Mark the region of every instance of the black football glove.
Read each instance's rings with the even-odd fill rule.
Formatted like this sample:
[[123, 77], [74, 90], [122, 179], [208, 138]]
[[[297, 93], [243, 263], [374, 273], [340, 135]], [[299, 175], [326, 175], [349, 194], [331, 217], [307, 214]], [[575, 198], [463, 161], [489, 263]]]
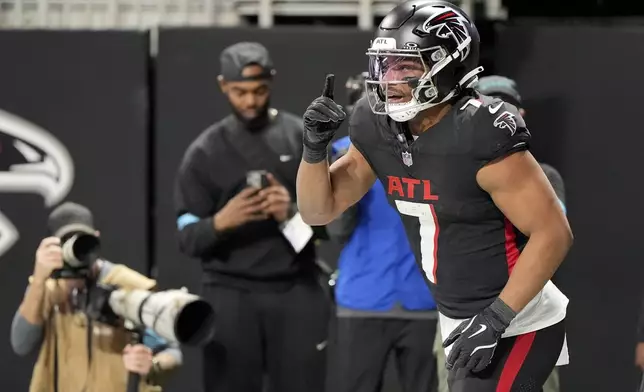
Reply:
[[498, 297], [491, 305], [472, 318], [464, 321], [453, 331], [443, 343], [443, 348], [454, 344], [446, 361], [446, 366], [448, 370], [464, 368], [472, 372], [480, 372], [490, 364], [496, 347], [502, 335], [516, 315], [514, 311]]
[[327, 158], [327, 146], [332, 139], [336, 131], [345, 119], [346, 115], [342, 107], [333, 101], [334, 77], [333, 73], [326, 76], [324, 89], [322, 95], [311, 102], [304, 114], [303, 155], [305, 162], [313, 164], [323, 161]]

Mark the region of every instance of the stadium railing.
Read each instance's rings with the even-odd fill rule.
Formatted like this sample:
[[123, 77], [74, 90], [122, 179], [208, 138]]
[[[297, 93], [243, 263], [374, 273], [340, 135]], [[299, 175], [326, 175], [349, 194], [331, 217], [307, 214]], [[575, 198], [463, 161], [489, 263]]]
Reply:
[[[376, 18], [383, 16], [401, 0], [0, 0], [0, 28], [21, 29], [143, 29], [159, 26], [237, 26], [247, 24], [249, 19], [257, 21], [257, 25], [262, 28], [274, 27], [276, 17], [355, 17], [359, 28], [365, 30], [372, 29]], [[502, 0], [484, 0], [484, 12], [489, 19], [505, 19], [505, 11], [502, 6]], [[467, 13], [472, 14], [476, 0], [455, 0]]]

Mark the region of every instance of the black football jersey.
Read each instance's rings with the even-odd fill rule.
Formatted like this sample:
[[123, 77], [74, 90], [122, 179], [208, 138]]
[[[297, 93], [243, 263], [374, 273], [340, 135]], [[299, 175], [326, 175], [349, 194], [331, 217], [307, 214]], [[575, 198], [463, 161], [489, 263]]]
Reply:
[[496, 98], [477, 95], [464, 97], [456, 102], [448, 114], [438, 123], [412, 141], [408, 141], [403, 130], [406, 124], [394, 122], [387, 116], [373, 114], [366, 100], [360, 100], [350, 120], [350, 135], [353, 145], [362, 153], [386, 188], [389, 201], [400, 214], [419, 266], [423, 271], [441, 313], [452, 318], [466, 318], [475, 315], [497, 297], [506, 284], [511, 270], [527, 240], [509, 221], [493, 202], [489, 194], [479, 187], [476, 178], [478, 170], [489, 162], [529, 147], [530, 135], [523, 120], [515, 107]]

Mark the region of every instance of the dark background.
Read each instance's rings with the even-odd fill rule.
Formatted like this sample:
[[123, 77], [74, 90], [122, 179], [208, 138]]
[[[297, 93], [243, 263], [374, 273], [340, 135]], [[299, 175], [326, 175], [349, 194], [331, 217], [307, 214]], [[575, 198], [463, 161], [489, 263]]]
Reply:
[[644, 213], [644, 189], [633, 181], [640, 178], [642, 135], [637, 115], [641, 113], [644, 100], [644, 80], [638, 76], [644, 56], [644, 28], [629, 26], [562, 26], [515, 26], [499, 29], [496, 60], [497, 72], [515, 77], [526, 100], [526, 120], [534, 136], [536, 157], [558, 167], [565, 179], [568, 214], [575, 236], [575, 243], [567, 259], [558, 272], [557, 283], [570, 300], [567, 322], [571, 364], [563, 370], [563, 391], [634, 391], [634, 328], [640, 301], [642, 265], [639, 255], [644, 249], [640, 236], [640, 220]]
[[[124, 262], [142, 272], [147, 272], [148, 261], [148, 145], [147, 52], [148, 40], [146, 34], [121, 32], [104, 33], [60, 32], [35, 32], [0, 32], [0, 108], [38, 125], [51, 133], [66, 146], [73, 159], [76, 173], [74, 184], [66, 200], [84, 204], [94, 211], [96, 225], [101, 232], [105, 258]], [[36, 249], [41, 239], [48, 235], [46, 225], [50, 209], [46, 207], [42, 197], [34, 194], [7, 194], [0, 189], [0, 207], [20, 232], [20, 239], [9, 251], [0, 257], [0, 389], [4, 391], [27, 392], [34, 358], [19, 358], [12, 352], [9, 341], [11, 322], [26, 287], [28, 277], [33, 270]], [[12, 140], [4, 137], [0, 154], [3, 170], [13, 163], [10, 158]]]
[[[68, 199], [84, 203], [93, 209], [104, 238], [107, 257], [143, 271], [155, 264], [153, 272], [164, 288], [183, 286], [199, 292], [199, 264], [178, 254], [171, 197], [174, 174], [185, 148], [203, 129], [229, 113], [228, 104], [219, 92], [216, 80], [219, 53], [226, 45], [245, 40], [259, 41], [269, 48], [278, 71], [272, 102], [273, 106], [299, 115], [320, 91], [325, 73], [336, 73], [336, 96], [344, 98], [341, 92], [346, 77], [366, 69], [365, 51], [371, 34], [352, 29], [296, 28], [265, 30], [216, 29], [161, 29], [159, 37], [159, 51], [155, 62], [149, 58], [145, 33], [83, 32], [0, 32], [0, 108], [24, 117], [48, 130], [66, 145], [74, 159], [77, 177]], [[634, 391], [637, 376], [633, 363], [641, 268], [637, 257], [644, 249], [638, 237], [643, 195], [635, 183], [640, 176], [639, 150], [644, 138], [636, 119], [644, 96], [639, 67], [644, 56], [644, 28], [521, 23], [483, 32], [487, 69], [516, 78], [526, 102], [527, 120], [534, 137], [536, 157], [559, 168], [566, 182], [569, 218], [577, 239], [571, 253], [557, 276], [557, 283], [570, 299], [568, 324], [572, 364], [562, 369], [563, 392]], [[46, 209], [40, 196], [2, 193], [0, 188], [0, 209], [14, 222], [22, 238], [0, 261], [0, 279], [4, 280], [0, 310], [0, 337], [0, 385], [3, 390], [24, 391], [28, 383], [31, 361], [16, 358], [8, 344], [10, 323], [33, 265], [33, 254], [40, 238], [45, 235]], [[168, 391], [198, 391], [201, 368], [195, 350], [186, 350], [185, 364]], [[324, 258], [333, 263], [336, 251], [322, 244]]]

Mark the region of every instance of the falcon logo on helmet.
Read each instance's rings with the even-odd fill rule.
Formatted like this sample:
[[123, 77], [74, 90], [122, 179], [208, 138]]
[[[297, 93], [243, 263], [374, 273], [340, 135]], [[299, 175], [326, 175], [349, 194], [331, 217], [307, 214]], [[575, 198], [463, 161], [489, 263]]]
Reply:
[[451, 38], [456, 40], [458, 52], [462, 56], [461, 61], [467, 58], [469, 52], [471, 39], [466, 26], [471, 23], [465, 18], [452, 10], [447, 11], [433, 15], [427, 19], [421, 28], [422, 31], [429, 34], [434, 33], [438, 38], [447, 39]]
[[475, 26], [461, 9], [449, 2], [441, 0], [407, 0], [390, 11], [380, 24], [373, 41], [367, 52], [369, 59], [369, 77], [365, 82], [367, 99], [373, 113], [385, 115], [398, 122], [404, 122], [413, 119], [419, 112], [459, 97], [462, 91], [473, 86], [478, 80], [477, 76], [483, 69], [479, 65], [479, 35]]

